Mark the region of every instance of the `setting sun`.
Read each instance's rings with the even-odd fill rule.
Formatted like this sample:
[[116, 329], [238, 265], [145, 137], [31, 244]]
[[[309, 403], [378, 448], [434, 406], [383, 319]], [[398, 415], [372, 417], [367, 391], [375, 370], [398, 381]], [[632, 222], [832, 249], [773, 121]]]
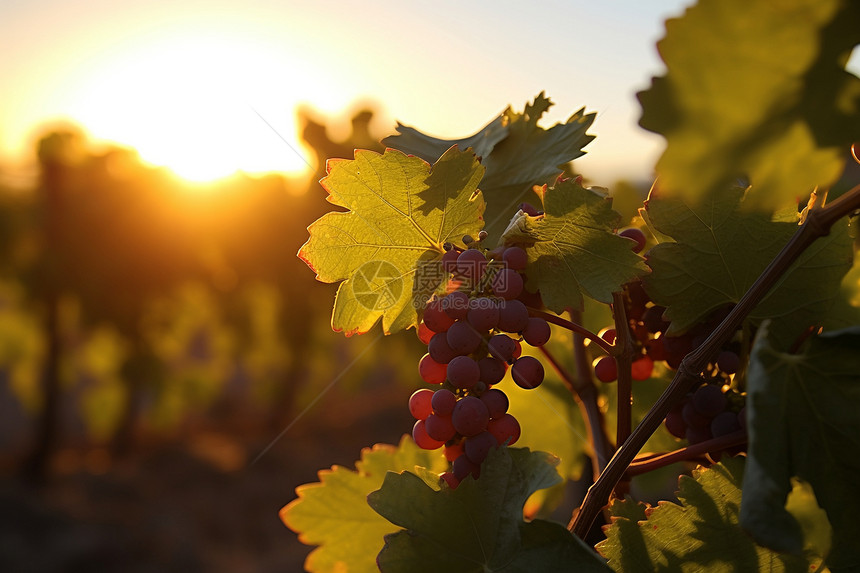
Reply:
[[290, 81], [283, 63], [275, 63], [264, 46], [237, 39], [225, 42], [224, 36], [185, 35], [144, 42], [136, 48], [110, 55], [92, 66], [88, 75], [79, 78], [70, 98], [70, 114], [85, 125], [94, 137], [135, 147], [144, 161], [169, 168], [184, 178], [195, 181], [205, 181], [229, 175], [239, 170], [252, 173], [273, 171], [302, 172], [309, 169], [306, 151], [298, 144], [292, 109], [298, 101], [267, 101], [265, 95], [274, 91], [271, 84], [277, 81]]

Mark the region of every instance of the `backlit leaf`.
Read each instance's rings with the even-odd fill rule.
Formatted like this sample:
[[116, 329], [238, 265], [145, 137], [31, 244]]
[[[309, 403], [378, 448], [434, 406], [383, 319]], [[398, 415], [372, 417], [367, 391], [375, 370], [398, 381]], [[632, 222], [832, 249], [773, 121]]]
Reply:
[[774, 325], [767, 324], [761, 328], [752, 353], [748, 377], [749, 463], [744, 481], [744, 500], [741, 511], [742, 524], [763, 544], [785, 551], [799, 551], [803, 546], [801, 525], [785, 509], [787, 493], [791, 490], [791, 478], [796, 476], [810, 484], [819, 503], [826, 512], [833, 529], [833, 549], [826, 562], [834, 570], [860, 570], [860, 523], [856, 517], [860, 511], [860, 499], [857, 495], [860, 440], [860, 326], [833, 332], [812, 338], [804, 354], [786, 354], [775, 349], [770, 334]]
[[492, 241], [498, 240], [520, 203], [537, 201], [532, 186], [551, 182], [563, 172], [560, 166], [584, 155], [582, 148], [595, 138], [586, 132], [595, 118], [595, 113], [585, 114], [584, 108], [571, 115], [565, 123], [556, 124], [548, 129], [538, 126], [538, 121], [553, 104], [542, 92], [520, 113], [509, 107], [490, 123], [472, 137], [455, 140], [443, 140], [428, 136], [412, 128], [397, 124], [398, 135], [385, 138], [382, 143], [410, 154], [414, 154], [430, 162], [435, 161], [450, 145], [456, 144], [463, 148], [470, 146], [480, 158], [486, 172], [480, 184], [487, 205], [485, 230], [489, 233]]
[[348, 335], [367, 332], [379, 319], [386, 334], [417, 326], [419, 313], [427, 299], [445, 279], [439, 264], [445, 242], [461, 245], [464, 234], [476, 235], [482, 227], [483, 200], [476, 189], [484, 170], [473, 155], [453, 147], [442, 155], [432, 167], [419, 158], [388, 149], [384, 154], [361, 150], [356, 151], [354, 160], [328, 161], [328, 175], [320, 181], [329, 194], [328, 201], [350, 210], [346, 212], [329, 212], [309, 226], [310, 237], [298, 254], [316, 273], [319, 280], [325, 282], [341, 282], [336, 296], [331, 327]]
[[381, 489], [367, 496], [369, 504], [384, 517], [406, 529], [386, 537], [386, 544], [377, 561], [383, 573], [410, 572], [482, 573], [486, 571], [511, 572], [552, 571], [569, 572], [608, 571], [605, 566], [589, 547], [572, 535], [560, 524], [539, 520], [523, 522], [523, 505], [531, 492], [557, 484], [561, 480], [547, 454], [516, 448], [497, 448], [483, 464], [479, 480], [468, 477], [454, 491], [446, 486], [437, 491], [412, 473], [388, 473]]
[[667, 145], [656, 167], [662, 189], [699, 201], [726, 190], [739, 177], [747, 177], [754, 186], [747, 207], [775, 208], [790, 200], [807, 195], [816, 185], [828, 187], [840, 176], [848, 147], [860, 131], [860, 79], [844, 70], [849, 54], [860, 39], [860, 3], [848, 0], [700, 0], [682, 16], [666, 22], [666, 35], [657, 45], [668, 71], [665, 76], [654, 78], [651, 87], [638, 95], [644, 111], [639, 124], [666, 137]]
[[640, 519], [640, 506], [633, 506], [631, 502], [615, 503], [610, 507], [613, 516], [610, 525], [605, 528], [607, 539], [597, 545], [598, 551], [609, 560], [608, 564], [616, 571], [627, 573], [651, 573], [659, 571], [697, 572], [701, 571], [734, 573], [739, 571], [804, 572], [820, 570], [821, 560], [814, 556], [805, 557], [780, 554], [755, 544], [745, 533], [739, 524], [738, 515], [741, 502], [741, 484], [744, 473], [744, 459], [739, 457], [728, 459], [707, 469], [701, 469], [693, 473], [693, 477], [681, 476], [678, 495], [681, 505], [664, 501], [645, 511], [646, 519]]
[[[653, 272], [642, 280], [646, 290], [656, 304], [668, 307], [665, 315], [671, 322], [669, 333], [682, 332], [705, 318], [711, 311], [728, 303], [737, 303], [770, 262], [798, 229], [795, 221], [774, 221], [762, 213], [746, 211], [742, 208], [744, 190], [736, 187], [728, 191], [711, 195], [693, 207], [676, 198], [668, 198], [653, 190], [644, 208], [650, 225], [676, 242], [661, 242], [648, 252], [647, 261]], [[840, 222], [833, 226], [830, 234], [815, 241], [800, 257], [748, 317], [755, 323], [770, 317], [777, 322], [788, 345], [808, 326], [821, 321], [840, 292], [841, 280], [852, 264], [851, 240], [845, 224]]]
[[405, 436], [398, 447], [379, 445], [363, 450], [361, 460], [355, 464], [357, 471], [338, 466], [319, 472], [320, 482], [301, 486], [296, 489], [298, 498], [287, 505], [280, 512], [281, 519], [291, 529], [299, 534], [300, 542], [319, 546], [308, 555], [305, 565], [307, 570], [316, 573], [348, 571], [355, 573], [377, 571], [375, 559], [383, 544], [384, 535], [399, 529], [371, 509], [366, 500], [367, 494], [379, 488], [387, 471], [415, 470], [416, 465], [439, 473], [447, 468], [447, 463], [439, 451], [429, 451], [421, 449]]
[[598, 191], [584, 188], [576, 178], [557, 181], [554, 187], [540, 189], [539, 193], [545, 214], [535, 217], [521, 213], [511, 223], [504, 235], [505, 242], [523, 244], [528, 254], [527, 276], [529, 284], [537, 287], [547, 308], [559, 313], [570, 307], [581, 310], [583, 306], [583, 293], [603, 303], [612, 303], [612, 292], [621, 290], [623, 284], [647, 273], [643, 260], [631, 250], [631, 241], [613, 233], [621, 222], [620, 217], [611, 207], [611, 199]]

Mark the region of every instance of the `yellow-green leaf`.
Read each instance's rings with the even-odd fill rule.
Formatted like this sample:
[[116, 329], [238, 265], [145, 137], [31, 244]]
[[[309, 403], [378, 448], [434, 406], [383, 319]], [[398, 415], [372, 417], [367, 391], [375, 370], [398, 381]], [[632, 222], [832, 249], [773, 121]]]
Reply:
[[362, 150], [356, 151], [354, 160], [328, 161], [328, 175], [320, 181], [329, 194], [328, 201], [349, 211], [328, 213], [309, 226], [310, 237], [298, 254], [316, 273], [319, 280], [325, 282], [341, 282], [336, 296], [331, 327], [348, 335], [367, 332], [381, 319], [383, 331], [387, 334], [417, 325], [419, 313], [432, 293], [446, 279], [439, 264], [445, 242], [461, 245], [465, 234], [476, 235], [483, 225], [484, 202], [477, 188], [484, 171], [475, 156], [454, 146], [444, 153], [432, 167], [420, 158], [389, 149], [383, 154]]

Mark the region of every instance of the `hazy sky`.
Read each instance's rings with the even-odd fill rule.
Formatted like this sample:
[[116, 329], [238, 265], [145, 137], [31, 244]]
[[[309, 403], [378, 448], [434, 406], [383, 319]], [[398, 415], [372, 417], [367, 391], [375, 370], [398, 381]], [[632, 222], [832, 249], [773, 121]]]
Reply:
[[598, 136], [577, 166], [588, 175], [607, 186], [620, 177], [648, 177], [662, 140], [637, 128], [639, 109], [634, 95], [662, 68], [653, 43], [662, 36], [664, 18], [681, 14], [688, 0], [656, 0], [489, 2], [436, 1], [418, 2], [367, 0], [362, 2], [246, 0], [242, 2], [175, 0], [141, 2], [126, 0], [4, 0], [0, 6], [0, 34], [4, 56], [0, 61], [0, 165], [31, 156], [38, 125], [66, 118], [81, 124], [95, 141], [115, 141], [138, 148], [143, 158], [192, 177], [205, 178], [241, 169], [252, 172], [303, 169], [304, 163], [257, 114], [264, 118], [301, 153], [308, 153], [296, 143], [294, 107], [302, 102], [325, 113], [340, 113], [357, 98], [375, 101], [385, 107], [380, 126], [393, 126], [395, 119], [439, 136], [460, 137], [473, 133], [511, 103], [518, 109], [543, 89], [556, 103], [544, 125], [562, 121], [582, 106], [599, 114], [591, 132]]

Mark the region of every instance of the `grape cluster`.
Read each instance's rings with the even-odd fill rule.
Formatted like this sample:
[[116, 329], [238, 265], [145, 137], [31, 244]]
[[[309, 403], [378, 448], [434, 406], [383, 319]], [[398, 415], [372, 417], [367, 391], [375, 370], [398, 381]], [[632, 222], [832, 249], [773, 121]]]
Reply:
[[435, 449], [444, 446], [446, 458], [452, 463], [452, 471], [441, 475], [452, 488], [468, 475], [479, 477], [480, 466], [492, 448], [516, 442], [520, 435], [520, 425], [508, 411], [509, 401], [505, 393], [494, 386], [502, 381], [510, 366], [511, 378], [521, 388], [534, 389], [542, 383], [545, 374], [541, 362], [532, 356], [522, 356], [521, 341], [533, 346], [545, 345], [550, 336], [550, 327], [544, 319], [530, 316], [525, 300], [540, 308], [539, 296], [525, 291], [522, 273], [527, 261], [526, 251], [518, 246], [487, 252], [476, 247], [460, 251], [451, 247], [442, 258], [443, 267], [458, 288], [443, 296], [432, 298], [426, 305], [418, 331], [419, 338], [428, 345], [428, 352], [419, 360], [419, 374], [425, 383], [442, 386], [437, 390], [419, 389], [409, 399], [410, 412], [417, 419], [412, 431], [415, 442], [424, 449]]
[[734, 433], [741, 429], [746, 430], [746, 413], [743, 396], [727, 386], [705, 383], [696, 389], [670, 411], [664, 422], [667, 429], [672, 435], [685, 440], [691, 445]]

